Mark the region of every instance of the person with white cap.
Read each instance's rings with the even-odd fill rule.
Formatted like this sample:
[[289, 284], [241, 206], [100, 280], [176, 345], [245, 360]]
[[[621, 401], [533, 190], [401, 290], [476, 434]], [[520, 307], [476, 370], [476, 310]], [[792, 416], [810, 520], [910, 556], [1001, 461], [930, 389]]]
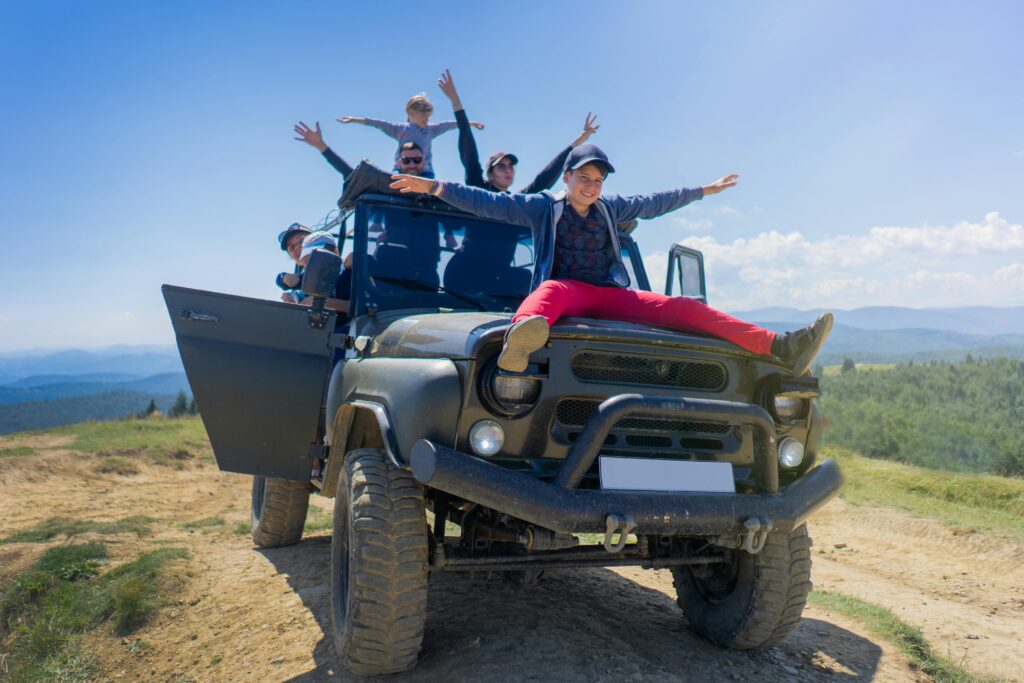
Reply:
[[299, 223], [293, 223], [280, 233], [277, 238], [282, 251], [286, 252], [295, 264], [292, 273], [283, 272], [279, 273], [275, 281], [278, 287], [284, 291], [281, 297], [282, 301], [293, 303], [304, 297], [299, 289], [301, 285], [303, 269], [299, 262], [302, 243], [306, 236], [312, 233], [311, 229]]
[[573, 316], [611, 319], [702, 333], [725, 339], [752, 353], [777, 356], [794, 375], [806, 372], [833, 326], [831, 313], [822, 314], [812, 325], [794, 332], [778, 334], [720, 312], [694, 299], [632, 289], [618, 242], [618, 227], [631, 220], [655, 218], [736, 185], [738, 176], [733, 173], [705, 186], [636, 196], [602, 196], [603, 183], [615, 169], [602, 149], [590, 144], [573, 149], [566, 161], [563, 176], [566, 187], [565, 195], [498, 193], [447, 182], [396, 174], [390, 187], [401, 191], [433, 194], [455, 208], [490, 219], [533, 227], [536, 265], [531, 293], [514, 314], [497, 365], [508, 372], [524, 372], [530, 354], [546, 343], [550, 328], [560, 317]]
[[[338, 318], [339, 324], [347, 321], [352, 284], [351, 261], [351, 253], [344, 260], [344, 267], [340, 273], [336, 283], [334, 296], [326, 298], [324, 306], [345, 315]], [[310, 256], [317, 250], [325, 250], [339, 256], [337, 241], [329, 232], [310, 232], [302, 241], [297, 260], [298, 264], [304, 268], [308, 265]], [[312, 305], [313, 298], [304, 294], [301, 298], [293, 302], [302, 305]]]

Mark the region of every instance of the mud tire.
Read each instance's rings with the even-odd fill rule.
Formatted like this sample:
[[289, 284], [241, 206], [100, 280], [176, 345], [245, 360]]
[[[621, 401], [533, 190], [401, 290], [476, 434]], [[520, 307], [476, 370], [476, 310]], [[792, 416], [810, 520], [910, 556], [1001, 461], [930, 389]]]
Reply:
[[338, 482], [333, 521], [331, 580], [331, 618], [335, 650], [342, 664], [356, 675], [376, 675], [402, 672], [415, 666], [423, 638], [427, 609], [428, 537], [423, 490], [410, 473], [391, 464], [382, 449], [359, 449], [347, 454]]
[[672, 570], [678, 603], [694, 630], [717, 645], [740, 650], [772, 647], [780, 643], [798, 624], [812, 584], [810, 580], [811, 564], [810, 553], [811, 541], [805, 524], [788, 534], [776, 532], [770, 533], [761, 552], [756, 555], [736, 550], [732, 565], [709, 565], [718, 568], [712, 577], [696, 577], [690, 567], [677, 567]]
[[251, 503], [251, 515], [252, 537], [255, 544], [260, 547], [268, 548], [295, 545], [301, 538], [305, 523], [309, 503], [310, 483], [255, 476], [253, 480]]

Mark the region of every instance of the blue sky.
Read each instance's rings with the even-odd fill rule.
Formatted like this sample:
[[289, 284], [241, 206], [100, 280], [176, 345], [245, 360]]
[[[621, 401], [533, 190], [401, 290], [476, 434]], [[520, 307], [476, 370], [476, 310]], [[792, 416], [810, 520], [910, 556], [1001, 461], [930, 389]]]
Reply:
[[[435, 121], [449, 118], [450, 110], [435, 81], [450, 66], [469, 115], [488, 124], [477, 136], [482, 152], [503, 148], [517, 152], [521, 179], [531, 176], [578, 132], [587, 111], [598, 113], [601, 130], [595, 138], [619, 168], [604, 191], [627, 194], [703, 184], [732, 171], [741, 174], [739, 187], [642, 226], [636, 235], [657, 282], [669, 244], [681, 240], [706, 250], [712, 304], [732, 311], [772, 305], [850, 308], [868, 305], [1024, 305], [1024, 53], [1018, 48], [1024, 8], [1020, 3], [846, 2], [713, 3], [608, 2], [483, 5], [479, 3], [95, 3], [3, 2], [0, 9], [0, 270], [8, 286], [0, 293], [0, 350], [173, 342], [159, 288], [163, 282], [274, 299], [273, 275], [288, 267], [274, 237], [290, 221], [313, 223], [334, 206], [341, 180], [311, 148], [291, 139], [294, 122], [320, 120], [327, 142], [347, 160], [390, 161], [393, 143], [373, 129], [333, 122], [343, 114], [402, 119], [405, 98], [425, 90], [436, 104]], [[454, 133], [434, 143], [434, 165], [441, 177], [461, 178]]]

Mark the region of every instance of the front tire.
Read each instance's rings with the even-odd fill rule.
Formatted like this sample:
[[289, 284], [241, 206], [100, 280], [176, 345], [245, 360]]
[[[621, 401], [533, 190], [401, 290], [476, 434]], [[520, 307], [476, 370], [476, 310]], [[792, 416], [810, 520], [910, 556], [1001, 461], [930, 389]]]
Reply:
[[257, 546], [267, 548], [294, 545], [300, 540], [304, 527], [309, 504], [310, 484], [305, 482], [254, 476], [253, 481], [251, 501], [251, 521], [253, 541]]
[[360, 449], [347, 454], [338, 485], [334, 510], [331, 577], [331, 616], [335, 649], [343, 665], [356, 675], [376, 675], [402, 672], [415, 666], [423, 638], [427, 607], [428, 541], [423, 490], [409, 472], [392, 466], [382, 449]]
[[733, 551], [732, 563], [699, 567], [681, 566], [672, 569], [678, 602], [690, 624], [696, 631], [717, 645], [734, 649], [749, 649], [776, 646], [798, 625], [811, 586], [810, 538], [805, 524], [788, 534], [777, 532], [769, 533], [763, 548], [756, 556], [740, 550]]

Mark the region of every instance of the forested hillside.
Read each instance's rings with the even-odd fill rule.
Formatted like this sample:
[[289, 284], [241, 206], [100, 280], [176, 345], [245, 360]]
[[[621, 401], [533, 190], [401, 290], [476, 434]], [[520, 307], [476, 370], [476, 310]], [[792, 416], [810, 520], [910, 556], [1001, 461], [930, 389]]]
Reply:
[[159, 410], [166, 411], [174, 404], [176, 396], [172, 394], [146, 394], [128, 391], [111, 391], [83, 396], [64, 397], [52, 400], [27, 402], [0, 406], [0, 434], [39, 429], [91, 420], [113, 420], [135, 413], [145, 412], [151, 400]]
[[1007, 358], [975, 360], [969, 356], [964, 363], [905, 364], [883, 369], [852, 369], [834, 376], [822, 377], [822, 396], [820, 404], [827, 421], [825, 436], [826, 443], [848, 447], [871, 457], [891, 459], [933, 468], [1024, 476], [1024, 361]]

